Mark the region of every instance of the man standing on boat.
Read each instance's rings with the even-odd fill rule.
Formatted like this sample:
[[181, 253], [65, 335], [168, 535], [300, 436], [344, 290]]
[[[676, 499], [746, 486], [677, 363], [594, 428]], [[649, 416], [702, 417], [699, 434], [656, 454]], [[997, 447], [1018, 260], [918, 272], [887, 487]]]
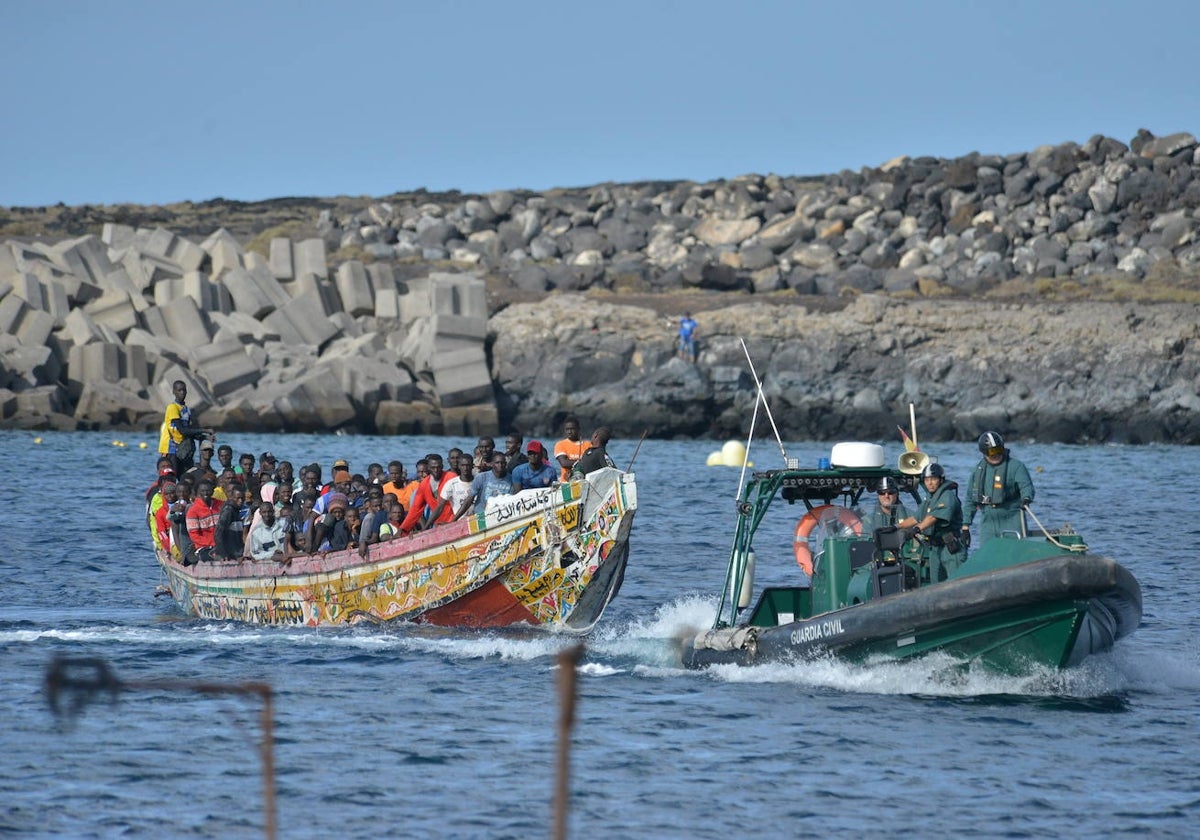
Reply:
[[173, 459], [176, 475], [181, 476], [194, 465], [195, 440], [207, 437], [212, 438], [212, 431], [198, 428], [195, 424], [190, 407], [186, 405], [187, 393], [187, 384], [181, 380], [175, 380], [172, 386], [174, 400], [166, 408], [160, 434], [159, 455], [168, 455]]
[[864, 536], [873, 534], [875, 530], [888, 527], [895, 527], [901, 521], [911, 516], [907, 508], [899, 499], [899, 486], [895, 479], [887, 475], [881, 479], [876, 491], [877, 495], [877, 504], [874, 510], [862, 518], [862, 532]]
[[917, 514], [906, 518], [897, 523], [897, 527], [908, 530], [910, 539], [920, 536], [923, 545], [922, 554], [928, 570], [930, 583], [936, 583], [947, 579], [950, 573], [957, 570], [965, 558], [965, 548], [960, 537], [963, 520], [962, 508], [957, 493], [957, 483], [946, 481], [944, 468], [938, 463], [929, 463], [922, 472], [922, 479], [926, 494]]
[[561, 467], [561, 481], [569, 481], [572, 468], [589, 448], [590, 443], [581, 439], [581, 425], [579, 419], [574, 415], [568, 415], [564, 422], [564, 438], [556, 443], [553, 454], [555, 459]]
[[1033, 500], [1035, 491], [1026, 466], [1020, 461], [1012, 458], [1001, 437], [997, 432], [987, 431], [979, 437], [977, 446], [984, 457], [977, 465], [970, 481], [967, 496], [968, 514], [963, 525], [963, 533], [969, 544], [969, 529], [977, 512], [982, 511], [980, 531], [980, 545], [992, 538], [1006, 534], [1023, 537], [1027, 535], [1023, 508]]

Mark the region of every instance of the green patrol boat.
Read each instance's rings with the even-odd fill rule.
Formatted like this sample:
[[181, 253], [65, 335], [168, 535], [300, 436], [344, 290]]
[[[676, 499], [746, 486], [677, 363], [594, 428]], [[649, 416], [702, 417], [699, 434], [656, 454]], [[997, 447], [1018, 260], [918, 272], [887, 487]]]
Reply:
[[[920, 465], [909, 451], [894, 469], [884, 466], [882, 446], [848, 442], [834, 446], [831, 458], [816, 469], [802, 469], [791, 459], [785, 468], [753, 473], [738, 497], [736, 527], [715, 627], [683, 641], [682, 661], [690, 669], [726, 663], [746, 665], [833, 656], [860, 662], [881, 658], [907, 658], [937, 652], [1002, 673], [1019, 675], [1040, 667], [1066, 668], [1110, 647], [1138, 627], [1142, 612], [1140, 587], [1133, 575], [1112, 559], [1090, 553], [1081, 536], [1068, 528], [1024, 537], [1004, 536], [988, 540], [942, 581], [930, 583], [921, 542], [893, 526], [865, 533], [854, 509], [888, 477], [915, 500]], [[754, 599], [755, 538], [770, 508], [779, 501], [805, 507], [796, 529], [795, 560], [811, 570], [808, 585], [765, 587]]]

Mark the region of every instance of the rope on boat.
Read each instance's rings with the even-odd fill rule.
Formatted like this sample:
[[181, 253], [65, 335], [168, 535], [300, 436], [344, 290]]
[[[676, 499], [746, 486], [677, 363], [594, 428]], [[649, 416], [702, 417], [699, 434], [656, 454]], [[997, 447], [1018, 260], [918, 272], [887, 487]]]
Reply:
[[1050, 543], [1061, 549], [1072, 552], [1081, 553], [1085, 552], [1089, 549], [1086, 544], [1065, 544], [1056, 539], [1054, 535], [1044, 526], [1036, 516], [1028, 505], [1023, 505], [1021, 509], [1030, 516], [1046, 538]]

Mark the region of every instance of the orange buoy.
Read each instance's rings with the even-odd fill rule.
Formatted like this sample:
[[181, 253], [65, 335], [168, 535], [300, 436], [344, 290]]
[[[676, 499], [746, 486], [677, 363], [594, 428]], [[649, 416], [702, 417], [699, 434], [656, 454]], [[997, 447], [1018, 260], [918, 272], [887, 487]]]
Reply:
[[818, 523], [830, 516], [836, 515], [838, 522], [858, 535], [862, 532], [862, 521], [852, 510], [842, 506], [826, 504], [817, 507], [806, 513], [797, 524], [794, 536], [794, 553], [798, 565], [807, 574], [811, 576], [813, 572], [812, 557], [808, 542], [810, 535], [816, 527]]

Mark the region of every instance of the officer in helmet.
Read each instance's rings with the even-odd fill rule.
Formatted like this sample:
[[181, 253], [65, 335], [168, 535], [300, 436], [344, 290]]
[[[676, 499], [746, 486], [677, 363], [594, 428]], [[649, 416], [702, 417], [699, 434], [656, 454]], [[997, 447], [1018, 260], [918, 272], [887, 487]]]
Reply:
[[969, 542], [969, 528], [978, 512], [982, 512], [980, 531], [980, 546], [992, 538], [1002, 535], [1025, 537], [1026, 527], [1023, 507], [1034, 499], [1035, 490], [1025, 465], [1012, 457], [999, 434], [989, 430], [978, 438], [978, 447], [983, 457], [974, 470], [968, 486], [966, 519], [963, 525], [964, 537]]
[[896, 526], [898, 522], [906, 518], [910, 517], [910, 513], [904, 504], [899, 500], [899, 484], [892, 476], [886, 476], [880, 480], [876, 489], [877, 503], [874, 510], [862, 518], [862, 534], [871, 535], [877, 529]]
[[927, 464], [921, 475], [926, 497], [915, 514], [896, 523], [899, 528], [908, 530], [910, 538], [921, 536], [923, 543], [922, 553], [928, 573], [928, 582], [935, 583], [945, 580], [953, 572], [957, 570], [966, 557], [966, 547], [960, 537], [963, 521], [962, 507], [957, 494], [957, 484], [946, 481], [944, 468], [937, 462]]

